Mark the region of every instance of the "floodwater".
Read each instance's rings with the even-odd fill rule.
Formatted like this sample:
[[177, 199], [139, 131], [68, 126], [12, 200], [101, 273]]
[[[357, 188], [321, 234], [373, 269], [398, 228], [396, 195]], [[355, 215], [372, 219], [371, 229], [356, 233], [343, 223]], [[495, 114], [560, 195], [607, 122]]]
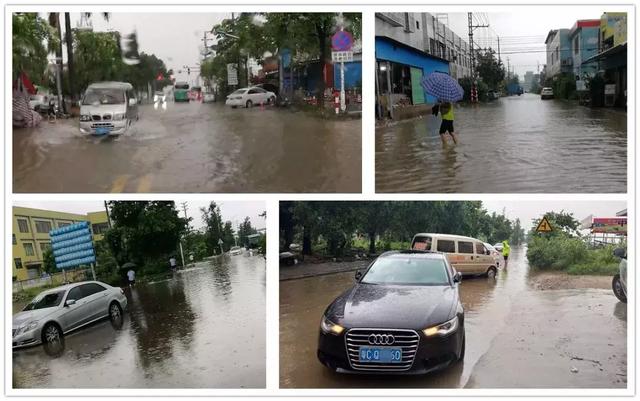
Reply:
[[77, 119], [48, 123], [44, 121], [39, 127], [31, 129], [17, 129], [13, 131], [13, 192], [95, 192], [361, 192], [361, 120], [334, 121], [317, 118], [310, 114], [272, 107], [247, 109], [232, 109], [221, 104], [183, 103], [170, 102], [166, 110], [154, 109], [152, 105], [140, 105], [140, 118], [127, 133], [119, 137], [86, 137], [79, 133]]
[[174, 278], [144, 285], [140, 284], [126, 291], [129, 303], [129, 310], [121, 321], [103, 321], [66, 336], [62, 346], [53, 348], [41, 346], [13, 351], [13, 387], [43, 388], [266, 388], [265, 315], [265, 260], [261, 257], [244, 254], [209, 263], [200, 263], [176, 274]]
[[441, 118], [428, 115], [420, 119], [403, 122], [376, 131], [376, 192], [425, 192], [508, 193], [517, 192], [572, 193], [603, 193], [626, 192], [627, 170], [627, 140], [626, 113], [618, 110], [592, 109], [561, 100], [540, 100], [539, 95], [525, 94], [521, 96], [504, 97], [491, 103], [456, 107], [454, 125], [459, 141], [458, 146], [448, 145], [444, 149], [438, 134]]
[[287, 388], [362, 388], [366, 387], [463, 388], [626, 388], [626, 344], [627, 338], [626, 305], [619, 302], [611, 291], [592, 289], [539, 291], [530, 286], [525, 255], [526, 248], [512, 247], [508, 268], [501, 270], [495, 280], [484, 278], [464, 278], [461, 287], [461, 298], [465, 309], [466, 355], [464, 361], [442, 371], [422, 376], [378, 376], [337, 374], [324, 367], [317, 359], [316, 350], [320, 319], [327, 305], [355, 282], [353, 272], [280, 282], [280, 385]]

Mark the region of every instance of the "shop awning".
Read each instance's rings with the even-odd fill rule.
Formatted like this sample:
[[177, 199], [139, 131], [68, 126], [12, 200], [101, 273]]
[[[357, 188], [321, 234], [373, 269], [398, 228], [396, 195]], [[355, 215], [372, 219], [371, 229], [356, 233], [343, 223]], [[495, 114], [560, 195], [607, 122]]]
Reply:
[[598, 54], [593, 56], [582, 62], [582, 64], [585, 64], [604, 59], [627, 50], [627, 41], [619, 45], [608, 49]]

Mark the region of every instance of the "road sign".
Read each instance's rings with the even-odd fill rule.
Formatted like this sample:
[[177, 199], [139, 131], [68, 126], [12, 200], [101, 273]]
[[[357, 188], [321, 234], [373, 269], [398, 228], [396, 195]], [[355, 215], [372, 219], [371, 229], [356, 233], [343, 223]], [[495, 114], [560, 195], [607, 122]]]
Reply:
[[332, 51], [332, 61], [335, 63], [348, 62], [352, 62], [353, 60], [353, 52], [351, 51]]
[[346, 51], [351, 49], [353, 45], [354, 40], [352, 35], [348, 31], [338, 30], [332, 37], [331, 41], [332, 45], [332, 49], [336, 51]]
[[536, 231], [545, 233], [553, 231], [551, 224], [550, 224], [545, 215], [541, 220], [536, 228]]
[[81, 265], [93, 264], [96, 260], [91, 231], [88, 222], [84, 221], [59, 228], [49, 232], [55, 262], [58, 269], [62, 269], [74, 267]]
[[228, 64], [227, 65], [227, 73], [228, 85], [238, 85], [238, 74], [236, 64], [230, 63]]

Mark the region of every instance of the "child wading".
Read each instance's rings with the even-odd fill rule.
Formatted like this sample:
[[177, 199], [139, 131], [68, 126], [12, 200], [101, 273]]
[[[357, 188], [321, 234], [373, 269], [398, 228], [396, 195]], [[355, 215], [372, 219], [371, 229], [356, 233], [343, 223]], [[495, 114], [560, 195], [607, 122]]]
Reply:
[[443, 144], [447, 144], [444, 135], [448, 133], [451, 137], [454, 143], [457, 144], [457, 139], [455, 134], [453, 125], [454, 117], [453, 104], [449, 102], [444, 102], [439, 104], [439, 110], [442, 116], [442, 120], [441, 125], [439, 130], [439, 134]]

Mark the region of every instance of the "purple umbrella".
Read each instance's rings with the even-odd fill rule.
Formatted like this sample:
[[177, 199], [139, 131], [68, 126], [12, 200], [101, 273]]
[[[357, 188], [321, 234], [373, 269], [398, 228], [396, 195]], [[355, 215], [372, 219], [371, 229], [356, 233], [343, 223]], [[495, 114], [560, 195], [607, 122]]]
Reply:
[[451, 102], [455, 102], [461, 100], [464, 94], [464, 91], [457, 81], [449, 75], [441, 72], [435, 71], [422, 78], [421, 85], [425, 91], [425, 92], [437, 98], [442, 101]]

